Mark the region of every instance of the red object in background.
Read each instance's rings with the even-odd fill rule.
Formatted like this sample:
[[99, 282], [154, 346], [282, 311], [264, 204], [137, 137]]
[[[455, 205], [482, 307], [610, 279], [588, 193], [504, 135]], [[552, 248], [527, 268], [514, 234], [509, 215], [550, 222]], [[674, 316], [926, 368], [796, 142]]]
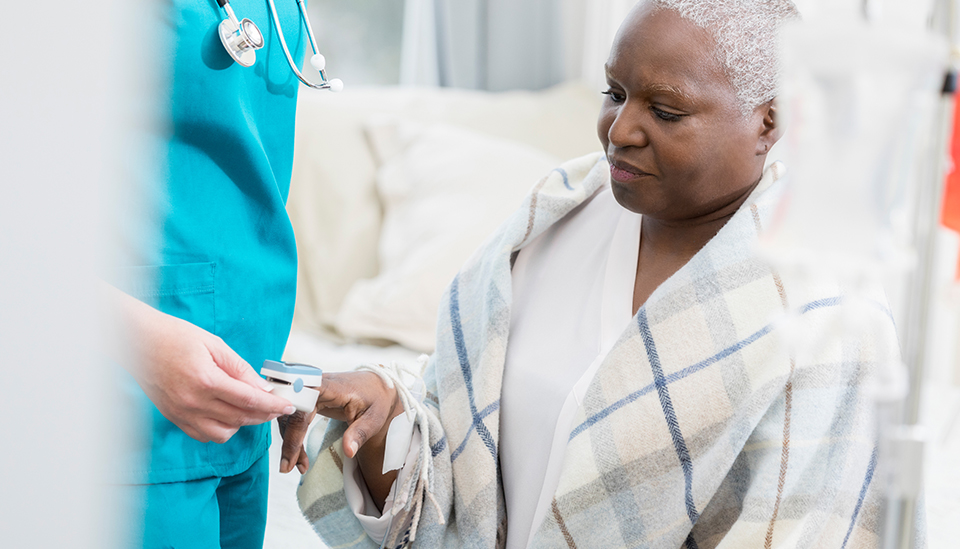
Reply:
[[[946, 181], [942, 207], [941, 221], [944, 226], [960, 233], [960, 102], [955, 102], [954, 122], [950, 152], [953, 168]], [[959, 263], [955, 279], [960, 280], [960, 265]]]

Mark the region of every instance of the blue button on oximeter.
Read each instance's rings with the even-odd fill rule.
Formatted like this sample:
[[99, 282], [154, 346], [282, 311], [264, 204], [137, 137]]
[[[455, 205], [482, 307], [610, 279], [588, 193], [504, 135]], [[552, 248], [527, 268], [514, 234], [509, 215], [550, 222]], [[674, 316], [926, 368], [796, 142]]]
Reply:
[[319, 392], [310, 387], [321, 387], [322, 377], [322, 369], [304, 364], [288, 363], [277, 361], [265, 360], [260, 372], [273, 387], [273, 394], [289, 400], [298, 411], [309, 412], [314, 411]]

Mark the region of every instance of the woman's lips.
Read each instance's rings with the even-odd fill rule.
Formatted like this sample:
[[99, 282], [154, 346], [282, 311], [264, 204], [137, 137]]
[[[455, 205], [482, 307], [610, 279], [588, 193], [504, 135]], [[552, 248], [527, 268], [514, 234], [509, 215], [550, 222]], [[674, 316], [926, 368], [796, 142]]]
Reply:
[[615, 164], [611, 163], [610, 166], [611, 178], [619, 182], [629, 182], [650, 175], [649, 173], [638, 171], [633, 171], [629, 169], [626, 169]]

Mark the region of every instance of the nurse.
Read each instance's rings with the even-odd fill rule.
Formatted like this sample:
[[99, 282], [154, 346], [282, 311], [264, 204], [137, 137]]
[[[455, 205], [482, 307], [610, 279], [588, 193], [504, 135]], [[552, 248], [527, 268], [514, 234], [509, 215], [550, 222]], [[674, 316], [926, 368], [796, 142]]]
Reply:
[[[162, 120], [149, 136], [147, 146], [161, 155], [159, 178], [144, 167], [136, 176], [151, 183], [143, 186], [149, 214], [130, 221], [122, 236], [132, 254], [119, 281], [105, 290], [127, 332], [137, 364], [125, 366], [122, 413], [134, 415], [140, 427], [123, 436], [119, 469], [122, 496], [135, 505], [143, 527], [129, 544], [143, 547], [262, 548], [267, 504], [269, 421], [295, 410], [288, 401], [270, 394], [267, 385], [250, 366], [281, 357], [291, 325], [295, 298], [297, 261], [293, 230], [285, 209], [292, 168], [295, 113], [299, 81], [288, 65], [266, 1], [237, 3], [237, 12], [261, 26], [264, 44], [253, 67], [247, 68], [232, 61], [216, 32], [226, 13], [212, 0], [172, 0], [158, 5], [156, 69], [168, 71], [169, 79], [158, 114]], [[295, 1], [275, 3], [293, 59], [300, 59], [307, 39]]]

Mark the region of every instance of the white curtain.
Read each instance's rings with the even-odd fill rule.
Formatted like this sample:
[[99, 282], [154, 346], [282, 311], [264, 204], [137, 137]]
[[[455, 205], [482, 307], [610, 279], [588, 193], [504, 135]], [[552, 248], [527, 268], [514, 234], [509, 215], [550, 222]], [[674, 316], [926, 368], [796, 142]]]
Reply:
[[579, 78], [579, 62], [586, 8], [591, 0], [406, 0], [406, 6], [401, 77], [401, 83], [409, 85], [436, 85], [489, 90], [526, 89], [541, 89], [567, 80]]
[[403, 36], [401, 48], [400, 85], [437, 86], [441, 85], [437, 38], [438, 34], [437, 19], [437, 8], [435, 0], [405, 0]]
[[490, 90], [538, 89], [566, 81], [582, 81], [596, 89], [604, 87], [603, 66], [619, 24], [637, 0], [406, 0], [400, 83], [408, 85], [445, 86]]
[[[405, 84], [434, 85], [493, 90], [518, 89], [539, 89], [564, 81], [580, 81], [597, 90], [605, 88], [603, 67], [619, 25], [638, 0], [406, 0], [401, 82]], [[807, 20], [860, 17], [864, 9], [887, 21], [897, 21], [902, 28], [923, 27], [934, 0], [855, 0], [793, 0]]]
[[[581, 56], [576, 65], [568, 65], [569, 79], [582, 81], [593, 89], [605, 89], [606, 85], [604, 66], [617, 31], [621, 23], [632, 7], [636, 4], [637, 0], [568, 0], [568, 33], [571, 37], [571, 49], [578, 48]], [[573, 57], [577, 53], [571, 52], [569, 56]]]

